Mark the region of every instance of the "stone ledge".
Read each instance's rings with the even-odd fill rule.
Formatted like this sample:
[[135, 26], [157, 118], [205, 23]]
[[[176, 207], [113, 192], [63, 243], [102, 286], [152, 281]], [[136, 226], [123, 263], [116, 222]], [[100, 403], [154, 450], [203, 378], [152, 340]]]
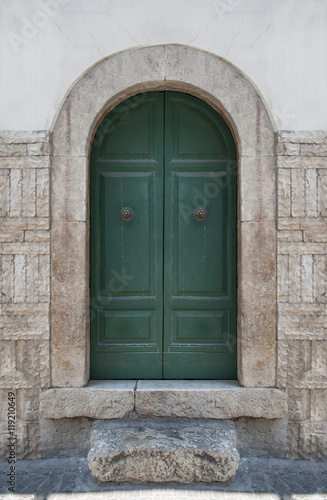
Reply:
[[124, 381], [90, 381], [87, 387], [75, 388], [55, 388], [47, 390], [41, 393], [40, 402], [40, 414], [46, 418], [57, 419], [69, 417], [87, 417], [97, 419], [113, 419], [122, 418], [130, 412], [134, 410], [134, 396], [136, 381]]
[[137, 413], [148, 416], [201, 418], [228, 419], [243, 417], [268, 418], [268, 419], [281, 418], [287, 414], [287, 405], [286, 394], [278, 389], [266, 388], [242, 388], [237, 381], [212, 381], [207, 381], [138, 381], [135, 402], [135, 409]]
[[87, 417], [97, 419], [109, 419], [122, 418], [130, 412], [134, 411], [143, 416], [230, 419], [242, 417], [264, 418], [269, 419], [283, 418], [287, 413], [287, 400], [286, 393], [280, 390], [272, 388], [242, 388], [237, 381], [150, 381], [144, 381], [90, 381], [87, 387], [79, 388], [55, 388], [44, 391], [41, 395], [40, 406], [40, 414], [46, 418], [58, 419], [68, 417]]

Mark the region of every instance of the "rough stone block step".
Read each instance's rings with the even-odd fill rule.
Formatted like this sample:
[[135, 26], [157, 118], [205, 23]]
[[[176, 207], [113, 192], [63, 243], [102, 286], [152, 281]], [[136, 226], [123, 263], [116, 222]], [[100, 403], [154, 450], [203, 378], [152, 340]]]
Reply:
[[239, 462], [239, 455], [236, 449], [236, 433], [234, 423], [230, 421], [223, 421], [183, 419], [132, 419], [130, 420], [98, 420], [93, 423], [91, 438], [92, 447], [88, 455], [88, 465], [94, 477], [100, 481], [107, 482], [174, 482], [181, 483], [204, 482], [225, 482], [235, 475]]

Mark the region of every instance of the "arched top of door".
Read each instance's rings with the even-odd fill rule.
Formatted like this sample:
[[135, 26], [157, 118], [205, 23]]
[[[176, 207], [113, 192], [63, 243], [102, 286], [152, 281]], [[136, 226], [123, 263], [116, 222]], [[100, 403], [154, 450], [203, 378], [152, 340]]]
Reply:
[[263, 99], [254, 85], [241, 71], [225, 59], [198, 49], [181, 45], [161, 45], [149, 47], [134, 48], [112, 55], [100, 61], [86, 71], [71, 87], [65, 97], [52, 126], [53, 134], [53, 154], [60, 155], [87, 156], [95, 131], [107, 113], [122, 101], [136, 94], [153, 90], [174, 90], [191, 94], [205, 101], [220, 113], [231, 129], [238, 149], [238, 156], [265, 156], [273, 154], [274, 144], [274, 126]]

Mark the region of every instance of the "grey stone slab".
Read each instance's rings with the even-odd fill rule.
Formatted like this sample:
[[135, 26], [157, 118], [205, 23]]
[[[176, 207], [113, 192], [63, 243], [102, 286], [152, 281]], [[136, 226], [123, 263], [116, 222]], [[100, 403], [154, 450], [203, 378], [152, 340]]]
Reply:
[[105, 419], [122, 418], [134, 409], [134, 397], [135, 381], [115, 381], [105, 382], [91, 381], [87, 387], [81, 388], [56, 388], [50, 389], [41, 393], [40, 402], [40, 412], [43, 417], [55, 419], [59, 419], [67, 417], [76, 417], [80, 416], [98, 419]]
[[93, 424], [91, 439], [92, 447], [88, 455], [88, 464], [93, 476], [100, 481], [107, 482], [173, 482], [182, 483], [227, 481], [235, 475], [239, 462], [239, 455], [235, 447], [236, 435], [234, 424], [231, 422], [177, 421], [156, 422], [145, 419], [137, 421], [128, 420], [117, 422], [98, 421]]
[[138, 381], [135, 397], [135, 409], [137, 413], [148, 416], [175, 417], [200, 418], [229, 419], [243, 417], [251, 417], [271, 419], [284, 417], [287, 413], [287, 402], [286, 393], [276, 389], [254, 388], [242, 388], [237, 381]]

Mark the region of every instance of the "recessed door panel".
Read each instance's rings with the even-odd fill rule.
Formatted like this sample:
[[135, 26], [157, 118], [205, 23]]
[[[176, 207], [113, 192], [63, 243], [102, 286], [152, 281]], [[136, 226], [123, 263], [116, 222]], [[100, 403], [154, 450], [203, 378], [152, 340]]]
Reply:
[[[155, 343], [155, 327], [157, 320], [155, 310], [137, 309], [107, 309], [98, 311], [99, 330], [98, 345], [115, 348], [119, 345], [124, 345], [124, 348], [133, 344], [133, 349], [139, 347], [139, 349], [143, 349], [144, 344], [148, 344], [149, 347]], [[138, 346], [141, 342], [142, 346]]]
[[174, 92], [151, 92], [133, 97], [117, 106], [100, 125], [93, 144], [91, 160], [91, 377], [100, 379], [121, 378], [236, 378], [236, 153], [231, 133], [222, 118], [206, 104], [192, 96]]
[[[105, 225], [101, 234], [101, 259], [103, 263], [103, 273], [100, 277], [102, 287], [105, 288], [107, 283], [110, 284], [112, 295], [145, 294], [155, 296], [154, 276], [151, 272], [151, 256], [153, 257], [152, 235], [154, 230], [154, 224], [153, 215], [155, 211], [154, 203], [153, 182], [154, 172], [134, 171], [130, 172], [104, 171], [100, 176], [103, 211], [104, 218], [111, 223]], [[122, 221], [119, 214], [122, 207], [133, 208], [133, 218], [127, 222]]]
[[[172, 172], [174, 180], [176, 196], [174, 200], [173, 215], [173, 231], [177, 234], [174, 262], [176, 281], [173, 293], [177, 295], [201, 295], [224, 294], [224, 283], [226, 285], [226, 270], [223, 260], [224, 255], [225, 235], [224, 226], [226, 222], [224, 216], [224, 191], [217, 189], [215, 197], [211, 198], [206, 197], [207, 187], [214, 184], [213, 179], [218, 173], [206, 172]], [[198, 205], [203, 205], [207, 212], [207, 216], [205, 220], [199, 222], [194, 217], [194, 211]]]

